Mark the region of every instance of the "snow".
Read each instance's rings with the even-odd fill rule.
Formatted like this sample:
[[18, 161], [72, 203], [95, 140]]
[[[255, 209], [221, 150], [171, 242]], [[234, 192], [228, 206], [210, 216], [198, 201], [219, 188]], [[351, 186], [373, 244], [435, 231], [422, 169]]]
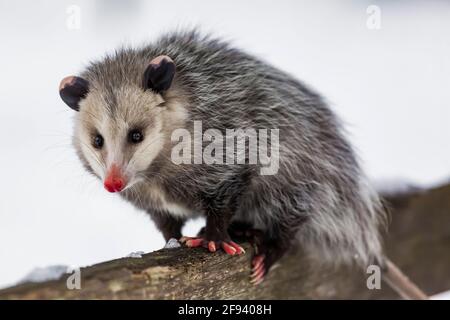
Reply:
[[58, 279], [69, 270], [69, 267], [65, 265], [52, 265], [54, 266], [40, 267], [36, 267], [17, 283], [24, 283], [31, 282], [36, 283], [43, 282], [51, 280], [56, 280]]
[[181, 245], [178, 241], [177, 239], [173, 238], [172, 238], [168, 240], [164, 247], [166, 249], [170, 249], [177, 248], [181, 247]]
[[127, 255], [126, 257], [129, 258], [142, 258], [142, 255], [146, 253], [142, 251], [136, 251], [138, 252], [133, 252]]

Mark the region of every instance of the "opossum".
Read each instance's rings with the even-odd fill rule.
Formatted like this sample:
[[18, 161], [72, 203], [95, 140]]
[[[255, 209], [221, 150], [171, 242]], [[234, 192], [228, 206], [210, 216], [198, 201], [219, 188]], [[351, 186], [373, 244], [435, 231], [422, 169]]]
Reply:
[[[341, 121], [318, 93], [292, 76], [253, 56], [231, 46], [228, 42], [194, 31], [167, 33], [154, 43], [136, 49], [123, 47], [88, 66], [79, 76], [70, 76], [63, 79], [59, 87], [61, 99], [76, 112], [73, 144], [78, 156], [87, 170], [103, 181], [105, 188], [111, 192], [117, 192], [125, 199], [149, 214], [167, 241], [172, 238], [179, 239], [189, 247], [203, 247], [212, 252], [222, 249], [229, 255], [244, 254], [244, 249], [235, 240], [245, 234], [256, 247], [251, 277], [253, 283], [260, 283], [269, 270], [294, 243], [300, 243], [308, 253], [326, 263], [366, 266], [373, 264], [388, 265], [382, 252], [380, 232], [385, 220], [385, 209], [361, 168], [357, 155], [348, 141]], [[248, 146], [253, 138], [249, 135], [243, 138], [248, 143], [243, 150], [231, 150], [231, 158], [244, 154], [244, 162], [229, 161], [230, 150], [215, 150], [212, 155], [217, 161], [208, 164], [194, 156], [191, 148], [184, 149], [183, 161], [174, 161], [174, 149], [180, 141], [173, 134], [178, 131], [194, 137], [194, 122], [201, 123], [202, 133], [213, 132], [217, 138], [231, 129], [277, 130], [279, 139], [267, 142], [272, 156], [276, 154], [277, 170], [271, 174], [262, 174], [265, 163], [249, 161], [255, 151]], [[206, 225], [197, 237], [182, 237], [181, 230], [186, 220], [199, 216], [206, 217]], [[263, 138], [259, 135], [254, 141], [260, 149]], [[202, 150], [207, 144], [201, 141]]]

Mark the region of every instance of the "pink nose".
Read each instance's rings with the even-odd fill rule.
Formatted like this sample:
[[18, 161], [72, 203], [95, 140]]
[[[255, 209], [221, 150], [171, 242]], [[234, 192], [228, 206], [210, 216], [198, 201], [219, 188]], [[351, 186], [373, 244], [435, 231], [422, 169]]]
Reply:
[[117, 178], [113, 179], [105, 180], [104, 185], [105, 189], [110, 192], [118, 192], [122, 191], [125, 185], [125, 184], [122, 178]]
[[113, 193], [114, 192], [119, 192], [123, 190], [126, 185], [126, 181], [119, 169], [116, 165], [112, 165], [110, 169], [104, 182], [104, 186], [106, 190]]

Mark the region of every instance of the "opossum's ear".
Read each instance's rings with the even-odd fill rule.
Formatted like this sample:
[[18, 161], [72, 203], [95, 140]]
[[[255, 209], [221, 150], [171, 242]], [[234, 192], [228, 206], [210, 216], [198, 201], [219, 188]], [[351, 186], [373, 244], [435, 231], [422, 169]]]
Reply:
[[59, 88], [59, 92], [62, 99], [69, 107], [76, 111], [79, 111], [79, 103], [87, 94], [89, 90], [89, 83], [82, 78], [74, 76], [68, 76], [63, 79], [60, 84]]
[[145, 90], [150, 89], [157, 93], [161, 93], [169, 89], [175, 74], [176, 69], [173, 60], [169, 57], [165, 55], [162, 55], [152, 59], [144, 73], [143, 82], [143, 87]]

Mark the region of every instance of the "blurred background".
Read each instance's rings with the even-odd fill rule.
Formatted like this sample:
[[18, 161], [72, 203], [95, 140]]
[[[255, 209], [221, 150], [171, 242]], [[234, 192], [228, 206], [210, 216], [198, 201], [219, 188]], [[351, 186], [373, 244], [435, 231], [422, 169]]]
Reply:
[[[407, 183], [428, 187], [450, 182], [450, 127], [450, 1], [268, 1], [254, 0], [202, 1], [198, 0], [132, 1], [105, 0], [87, 1], [0, 0], [0, 168], [3, 181], [0, 185], [0, 287], [13, 284], [34, 268], [52, 265], [82, 266], [127, 255], [131, 252], [156, 250], [164, 245], [163, 239], [148, 217], [103, 189], [101, 183], [84, 172], [71, 146], [73, 112], [59, 99], [58, 84], [64, 76], [77, 73], [92, 59], [97, 59], [121, 44], [140, 45], [156, 38], [163, 32], [195, 26], [230, 40], [237, 46], [289, 72], [315, 88], [325, 96], [334, 110], [345, 120], [352, 141], [358, 150], [369, 176], [381, 188], [401, 188]], [[185, 233], [192, 234], [201, 226], [201, 220], [187, 225]]]

